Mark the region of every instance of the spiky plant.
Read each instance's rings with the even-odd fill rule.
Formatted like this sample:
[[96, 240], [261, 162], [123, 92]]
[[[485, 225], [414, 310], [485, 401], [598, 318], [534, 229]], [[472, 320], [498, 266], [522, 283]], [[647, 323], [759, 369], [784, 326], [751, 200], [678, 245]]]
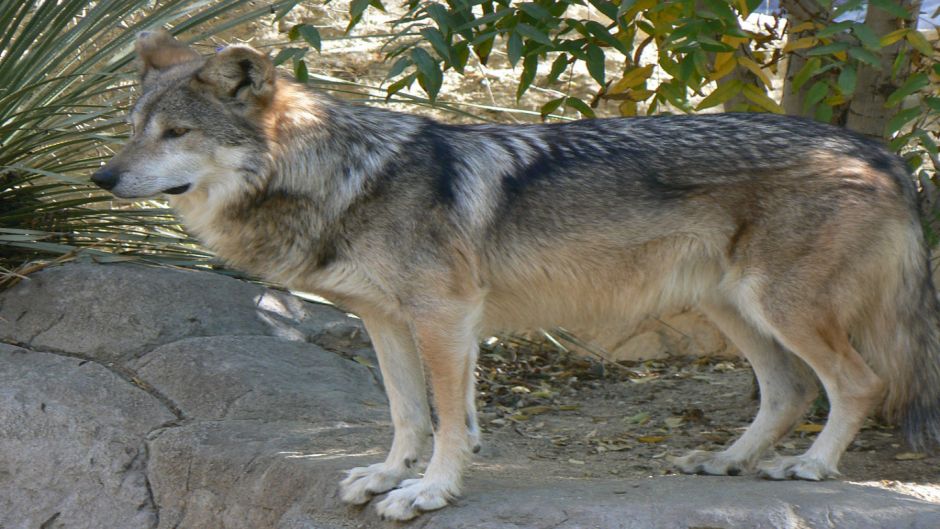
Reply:
[[155, 202], [109, 207], [110, 196], [97, 192], [86, 180], [127, 133], [124, 118], [136, 80], [131, 62], [134, 38], [139, 31], [165, 26], [190, 41], [204, 42], [208, 37], [297, 3], [283, 0], [260, 5], [246, 0], [222, 1], [175, 0], [156, 2], [148, 0], [0, 0], [0, 274], [30, 259], [74, 253], [78, 249], [104, 260], [140, 257], [166, 263], [191, 265], [209, 259], [178, 227], [166, 208]]

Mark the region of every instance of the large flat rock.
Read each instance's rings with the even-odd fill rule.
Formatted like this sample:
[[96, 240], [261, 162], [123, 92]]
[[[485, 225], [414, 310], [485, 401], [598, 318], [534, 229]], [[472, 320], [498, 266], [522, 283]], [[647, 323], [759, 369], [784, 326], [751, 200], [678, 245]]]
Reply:
[[185, 338], [204, 336], [265, 335], [300, 341], [330, 341], [359, 348], [367, 342], [360, 322], [329, 306], [304, 302], [289, 294], [218, 274], [126, 264], [108, 266], [80, 263], [46, 269], [0, 294], [0, 341], [23, 344], [33, 349], [78, 353], [106, 361], [125, 361], [161, 345]]
[[338, 422], [314, 428], [291, 422], [260, 424], [254, 421], [226, 421], [168, 429], [150, 442], [152, 482], [156, 503], [161, 506], [160, 527], [296, 528], [301, 529], [400, 527], [447, 529], [600, 528], [604, 529], [779, 528], [935, 529], [940, 526], [940, 505], [879, 488], [843, 482], [771, 482], [752, 477], [661, 476], [644, 479], [559, 479], [553, 475], [552, 466], [503, 451], [498, 455], [478, 458], [470, 472], [465, 495], [449, 508], [427, 514], [408, 524], [379, 521], [372, 508], [345, 507], [337, 498], [337, 483], [348, 468], [381, 460], [390, 432], [386, 427], [367, 427]]
[[137, 528], [152, 527], [158, 516], [148, 490], [144, 439], [147, 433], [176, 418], [159, 401], [100, 365], [79, 359], [32, 351], [0, 344], [0, 528], [67, 528], [71, 529], [113, 527]]
[[368, 367], [335, 352], [327, 351], [316, 345], [264, 336], [225, 336], [186, 339], [160, 347], [128, 365], [135, 373], [177, 406], [187, 418], [198, 420], [247, 419], [266, 421], [297, 420], [315, 422], [343, 420], [352, 422], [383, 420], [388, 417], [386, 398], [376, 377]]

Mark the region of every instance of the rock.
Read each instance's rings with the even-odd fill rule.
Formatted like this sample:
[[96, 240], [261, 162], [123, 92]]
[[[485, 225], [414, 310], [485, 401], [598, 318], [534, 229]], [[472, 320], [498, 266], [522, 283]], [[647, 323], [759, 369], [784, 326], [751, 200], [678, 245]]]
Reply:
[[226, 335], [269, 335], [289, 340], [314, 341], [326, 337], [332, 345], [359, 347], [369, 344], [361, 323], [329, 305], [307, 303], [289, 294], [213, 273], [125, 264], [102, 266], [88, 263], [49, 268], [32, 276], [0, 294], [0, 340], [27, 345], [34, 349], [77, 353], [105, 361], [126, 361], [155, 347], [184, 338]]
[[509, 488], [505, 481], [471, 481], [471, 490], [456, 508], [433, 513], [421, 527], [428, 529], [517, 529], [535, 527], [630, 529], [664, 529], [770, 527], [788, 529], [844, 527], [856, 529], [895, 528], [900, 527], [930, 529], [940, 526], [940, 506], [876, 488], [841, 482], [775, 482], [744, 478], [689, 476], [672, 476], [628, 481], [593, 480], [524, 484]]
[[[374, 462], [382, 456], [374, 449], [378, 438], [383, 444], [391, 440], [388, 427], [358, 426], [339, 421], [313, 425], [301, 422], [228, 420], [219, 422], [199, 422], [162, 432], [149, 442], [151, 483], [155, 501], [161, 507], [159, 529], [222, 527], [241, 529], [286, 527], [309, 528], [338, 527], [360, 523], [356, 511], [342, 504], [336, 497], [337, 483], [350, 467]], [[298, 518], [305, 521], [297, 525], [284, 525]]]
[[225, 336], [196, 338], [181, 340], [158, 348], [129, 365], [137, 374], [157, 391], [177, 405], [185, 417], [199, 420], [248, 419], [271, 421], [286, 420], [323, 421], [378, 421], [388, 419], [386, 396], [369, 368], [334, 352], [329, 352], [315, 345], [264, 336]]
[[96, 363], [0, 344], [0, 528], [144, 528], [154, 526], [158, 515], [148, 489], [144, 439], [147, 433], [176, 418], [158, 400]]

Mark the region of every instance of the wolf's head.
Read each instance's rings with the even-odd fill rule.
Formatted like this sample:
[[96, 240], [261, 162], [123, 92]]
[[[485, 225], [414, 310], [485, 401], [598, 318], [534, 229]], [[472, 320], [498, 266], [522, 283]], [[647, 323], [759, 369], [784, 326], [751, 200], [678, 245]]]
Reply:
[[146, 197], [164, 193], [176, 195], [198, 192], [208, 193], [237, 185], [241, 173], [256, 171], [264, 146], [263, 123], [266, 110], [272, 103], [276, 84], [275, 66], [265, 55], [247, 46], [229, 46], [207, 60], [163, 31], [141, 33], [136, 44], [140, 65], [142, 93], [129, 116], [134, 132], [123, 150], [93, 175], [92, 181], [117, 196], [127, 198]]

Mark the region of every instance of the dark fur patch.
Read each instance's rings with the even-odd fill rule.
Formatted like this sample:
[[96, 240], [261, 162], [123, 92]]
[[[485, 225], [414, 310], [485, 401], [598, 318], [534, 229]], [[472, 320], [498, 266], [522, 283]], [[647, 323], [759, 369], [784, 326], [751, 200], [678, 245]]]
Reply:
[[429, 122], [425, 129], [432, 166], [436, 169], [435, 180], [435, 187], [436, 199], [441, 203], [448, 206], [453, 205], [456, 201], [458, 185], [453, 148], [446, 138], [447, 134], [444, 126]]
[[544, 152], [539, 152], [535, 159], [528, 164], [521, 167], [516, 171], [510, 174], [505, 175], [502, 181], [502, 185], [504, 194], [510, 201], [522, 194], [528, 187], [541, 180], [548, 178], [551, 174], [553, 170], [558, 168], [558, 164], [553, 162], [557, 161], [551, 154]]
[[234, 98], [242, 88], [249, 87], [252, 85], [251, 74], [252, 64], [250, 60], [245, 59], [238, 62], [238, 64], [242, 72], [242, 78], [238, 84], [234, 88], [230, 94], [230, 96]]

